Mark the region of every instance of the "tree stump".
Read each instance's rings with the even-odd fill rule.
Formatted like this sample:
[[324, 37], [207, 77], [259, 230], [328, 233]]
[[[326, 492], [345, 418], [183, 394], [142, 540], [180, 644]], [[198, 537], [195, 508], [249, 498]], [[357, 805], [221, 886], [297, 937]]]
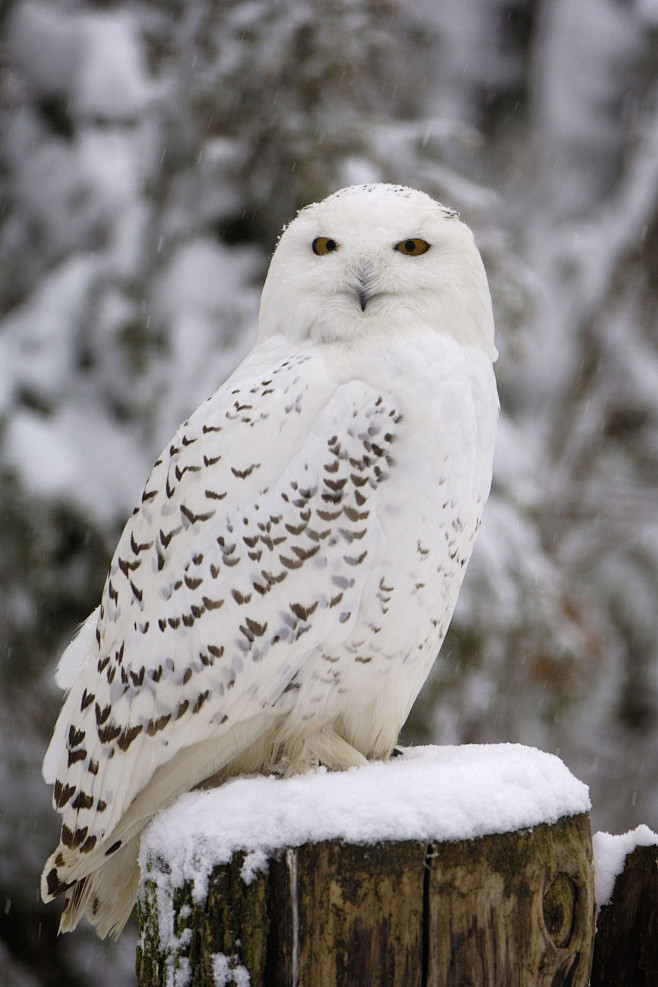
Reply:
[[[211, 868], [202, 886], [169, 859], [181, 837], [178, 829], [167, 844], [168, 827], [161, 823], [158, 838], [147, 836], [139, 910], [140, 932], [137, 965], [139, 987], [185, 984], [196, 987], [232, 984], [259, 987], [568, 987], [587, 987], [592, 958], [595, 910], [591, 836], [588, 813], [581, 811], [551, 822], [461, 840], [424, 838], [379, 840], [311, 839], [300, 845], [281, 845], [253, 859], [253, 850], [236, 848], [229, 859]], [[465, 812], [471, 811], [469, 799], [483, 808], [482, 792], [472, 791], [467, 774]], [[492, 788], [503, 806], [507, 782], [512, 802], [516, 790], [509, 778], [501, 777], [502, 788]], [[539, 772], [533, 783], [530, 772], [518, 787], [534, 783], [543, 796], [547, 778]], [[375, 812], [386, 812], [391, 794], [383, 790]], [[357, 784], [364, 768], [350, 774], [345, 783]], [[433, 790], [426, 793], [426, 801], [441, 796]], [[380, 766], [382, 783], [389, 766]], [[448, 790], [446, 806], [456, 797]]]
[[638, 846], [627, 855], [623, 871], [617, 876], [610, 902], [601, 908], [598, 918], [591, 987], [658, 987], [658, 845]]
[[336, 840], [289, 849], [271, 861], [269, 869], [247, 885], [241, 876], [245, 853], [236, 853], [230, 863], [214, 869], [206, 902], [194, 905], [189, 884], [175, 897], [177, 950], [163, 950], [160, 942], [156, 884], [147, 878], [140, 908], [141, 944], [137, 966], [139, 987], [160, 987], [188, 976], [190, 987], [213, 987], [218, 983], [250, 984], [254, 987], [382, 987], [480, 987], [587, 987], [592, 956], [594, 911], [592, 866], [588, 816], [582, 815], [526, 831], [449, 844], [411, 842], [356, 846]]

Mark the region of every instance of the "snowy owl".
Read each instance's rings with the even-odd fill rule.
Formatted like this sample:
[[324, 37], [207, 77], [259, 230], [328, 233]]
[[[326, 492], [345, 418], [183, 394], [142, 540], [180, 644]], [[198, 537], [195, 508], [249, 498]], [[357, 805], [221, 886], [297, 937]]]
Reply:
[[100, 936], [118, 936], [132, 910], [138, 886], [137, 856], [140, 832], [152, 816], [187, 790], [243, 772], [301, 772], [317, 765], [345, 769], [388, 757], [445, 636], [490, 488], [498, 402], [493, 369], [496, 355], [492, 309], [486, 274], [471, 233], [455, 213], [421, 192], [398, 186], [378, 184], [346, 188], [302, 210], [280, 237], [263, 289], [256, 346], [225, 383], [182, 424], [157, 461], [116, 548], [98, 609], [90, 615], [61, 659], [57, 680], [68, 692], [44, 761], [44, 778], [54, 786], [54, 806], [62, 816], [61, 841], [42, 872], [43, 898], [66, 897], [60, 930], [73, 930], [85, 912]]

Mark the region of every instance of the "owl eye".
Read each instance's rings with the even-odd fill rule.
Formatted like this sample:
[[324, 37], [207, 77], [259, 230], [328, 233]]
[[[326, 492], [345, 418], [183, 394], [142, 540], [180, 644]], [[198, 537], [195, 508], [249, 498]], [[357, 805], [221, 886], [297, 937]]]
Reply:
[[312, 248], [315, 254], [320, 255], [325, 255], [336, 250], [338, 246], [334, 239], [323, 237], [318, 237], [313, 240]]
[[420, 238], [414, 238], [401, 241], [395, 245], [395, 250], [404, 254], [412, 256], [417, 256], [425, 253], [430, 248], [430, 244], [426, 241]]

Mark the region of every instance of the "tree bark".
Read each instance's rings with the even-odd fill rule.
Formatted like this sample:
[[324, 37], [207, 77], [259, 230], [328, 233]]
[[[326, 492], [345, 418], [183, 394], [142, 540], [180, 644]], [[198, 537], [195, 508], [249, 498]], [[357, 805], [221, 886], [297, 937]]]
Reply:
[[159, 927], [163, 919], [162, 902], [158, 902], [157, 869], [167, 867], [166, 862], [152, 857], [139, 912], [141, 935], [137, 964], [139, 987], [160, 987], [188, 972], [191, 987], [249, 983], [254, 987], [475, 987], [587, 987], [592, 959], [594, 923], [593, 869], [589, 817], [585, 813], [526, 830], [452, 843], [405, 842], [355, 846], [338, 840], [287, 848], [247, 885], [240, 874], [245, 856], [237, 852], [229, 863], [214, 870], [205, 903], [195, 905], [190, 884], [176, 890], [171, 902], [174, 936]]
[[610, 902], [601, 908], [598, 918], [591, 987], [658, 987], [658, 846], [636, 846], [626, 858], [624, 869], [617, 877]]

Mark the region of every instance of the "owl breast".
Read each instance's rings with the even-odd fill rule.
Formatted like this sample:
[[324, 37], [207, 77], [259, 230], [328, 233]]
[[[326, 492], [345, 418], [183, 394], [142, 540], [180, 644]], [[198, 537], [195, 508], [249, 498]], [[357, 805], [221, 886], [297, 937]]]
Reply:
[[[447, 341], [429, 337], [415, 352], [407, 348], [363, 363], [363, 377], [380, 390], [386, 403], [396, 409], [393, 435], [378, 422], [371, 424], [362, 449], [364, 459], [381, 453], [382, 473], [374, 508], [379, 534], [378, 554], [365, 579], [356, 612], [340, 614], [350, 633], [335, 645], [329, 641], [315, 651], [297, 677], [289, 700], [291, 729], [310, 729], [321, 720], [339, 721], [343, 736], [367, 757], [387, 757], [434, 662], [448, 628], [480, 524], [490, 485], [498, 398], [490, 362], [474, 353], [466, 355]], [[358, 530], [352, 539], [354, 568], [359, 566]], [[346, 470], [345, 490], [355, 481], [354, 471]]]

